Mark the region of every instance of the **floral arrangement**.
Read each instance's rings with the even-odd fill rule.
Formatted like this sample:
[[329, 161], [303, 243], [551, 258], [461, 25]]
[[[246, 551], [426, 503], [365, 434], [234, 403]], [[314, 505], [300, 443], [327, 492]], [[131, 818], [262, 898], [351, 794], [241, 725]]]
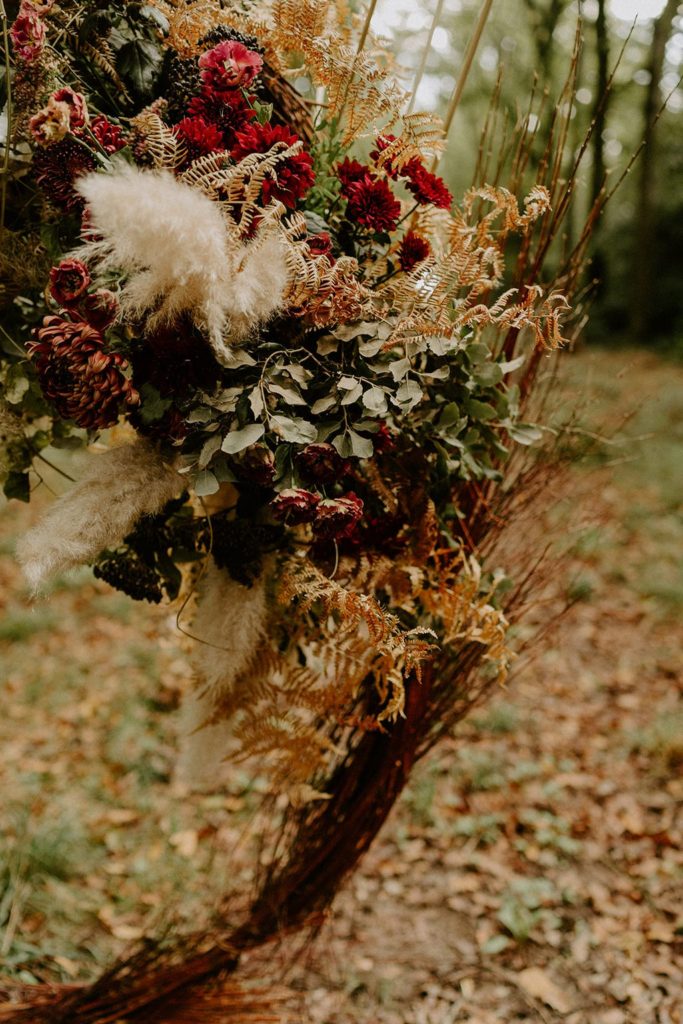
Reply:
[[401, 113], [405, 98], [391, 78], [386, 52], [356, 45], [357, 21], [335, 5], [277, 0], [271, 4], [110, 3], [93, 14], [81, 5], [23, 2], [10, 31], [14, 62], [9, 130], [12, 157], [5, 211], [6, 324], [1, 343], [3, 471], [6, 496], [29, 499], [31, 467], [39, 466], [45, 446], [107, 445], [82, 478], [23, 540], [18, 553], [36, 590], [56, 571], [89, 562], [98, 576], [138, 600], [177, 599], [192, 606], [197, 691], [189, 703], [187, 734], [201, 736], [186, 764], [189, 776], [223, 754], [225, 721], [245, 752], [271, 754], [279, 777], [306, 788], [331, 748], [316, 719], [360, 722], [355, 706], [362, 693], [369, 728], [403, 712], [406, 680], [471, 634], [499, 677], [506, 668], [505, 620], [496, 573], [479, 568], [467, 501], [501, 479], [513, 450], [539, 439], [539, 429], [523, 422], [520, 378], [542, 349], [559, 345], [564, 297], [522, 274], [507, 280], [506, 250], [529, 251], [534, 228], [550, 216], [550, 191], [541, 184], [530, 189], [522, 205], [503, 187], [473, 186], [459, 206], [434, 168], [443, 142], [436, 117]]
[[571, 74], [534, 181], [528, 175], [535, 138], [527, 123], [491, 169], [483, 144], [473, 185], [458, 203], [437, 171], [447, 131], [435, 115], [405, 112], [409, 97], [394, 81], [389, 50], [370, 32], [373, 8], [355, 14], [343, 0], [153, 0], [148, 3], [22, 0], [7, 36], [5, 171], [1, 196], [0, 467], [6, 497], [25, 500], [56, 449], [90, 448], [78, 479], [21, 540], [17, 554], [36, 593], [56, 573], [81, 564], [135, 600], [176, 602], [178, 625], [190, 636], [195, 686], [186, 700], [181, 771], [187, 781], [214, 780], [224, 758], [256, 756], [273, 794], [289, 796], [247, 916], [167, 952], [148, 944], [136, 960], [84, 990], [31, 992], [27, 1021], [40, 1003], [50, 1020], [142, 1019], [150, 1000], [165, 1020], [186, 1019], [174, 993], [236, 968], [240, 952], [318, 919], [375, 835], [418, 759], [506, 674], [511, 656], [507, 628], [524, 611], [539, 560], [532, 522], [552, 458], [533, 413], [543, 355], [561, 345], [597, 204], [575, 247], [562, 258], [553, 254], [577, 172], [561, 173], [573, 82]]

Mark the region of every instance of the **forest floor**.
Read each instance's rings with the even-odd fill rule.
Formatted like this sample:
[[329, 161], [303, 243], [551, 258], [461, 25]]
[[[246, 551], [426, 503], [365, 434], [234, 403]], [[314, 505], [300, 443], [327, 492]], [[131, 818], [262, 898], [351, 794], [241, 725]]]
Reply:
[[[419, 770], [372, 851], [339, 898], [321, 938], [285, 977], [293, 992], [293, 1019], [302, 1024], [511, 1024], [681, 1024], [683, 1020], [683, 581], [681, 574], [683, 479], [683, 373], [643, 352], [597, 352], [569, 358], [563, 371], [570, 392], [587, 401], [586, 421], [616, 425], [629, 413], [626, 445], [604, 445], [598, 466], [573, 468], [561, 526], [571, 557], [554, 585], [575, 603], [531, 661], [521, 661], [509, 686], [475, 714]], [[3, 686], [0, 734], [0, 956], [5, 972], [23, 981], [86, 979], [145, 933], [155, 932], [173, 915], [174, 926], [194, 925], [230, 882], [250, 884], [250, 857], [242, 838], [259, 798], [260, 782], [237, 770], [221, 793], [190, 795], [173, 783], [178, 696], [187, 683], [187, 655], [163, 609], [139, 607], [81, 571], [57, 582], [46, 601], [32, 604], [11, 556], [16, 538], [39, 511], [38, 501], [28, 509], [15, 503], [0, 509], [0, 678]], [[574, 493], [592, 496], [578, 508]]]

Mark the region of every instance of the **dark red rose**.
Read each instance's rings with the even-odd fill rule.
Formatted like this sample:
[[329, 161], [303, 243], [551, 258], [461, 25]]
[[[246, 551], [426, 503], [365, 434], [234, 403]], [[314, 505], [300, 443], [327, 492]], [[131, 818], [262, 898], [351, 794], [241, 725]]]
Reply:
[[[275, 170], [275, 179], [268, 177], [263, 182], [262, 195], [264, 203], [269, 203], [272, 199], [281, 201], [287, 207], [293, 209], [298, 201], [308, 192], [315, 180], [312, 157], [307, 153], [303, 152], [290, 157], [278, 164]], [[236, 163], [253, 153], [268, 153], [278, 142], [289, 147], [300, 141], [298, 136], [285, 127], [278, 125], [252, 123], [236, 135], [235, 144], [230, 151]]]
[[339, 540], [350, 536], [354, 531], [357, 524], [362, 517], [364, 505], [362, 500], [352, 492], [348, 492], [344, 497], [321, 500], [318, 505], [313, 523], [313, 530], [319, 538]]
[[233, 88], [246, 88], [252, 83], [263, 67], [263, 60], [259, 53], [255, 52], [236, 40], [225, 40], [199, 57], [199, 65], [202, 81], [209, 86], [216, 89]]
[[325, 232], [321, 232], [317, 234], [309, 236], [306, 240], [307, 245], [310, 252], [314, 257], [327, 256], [333, 263], [332, 250], [332, 242], [329, 233]]
[[431, 205], [444, 209], [450, 209], [453, 201], [453, 196], [441, 178], [427, 170], [418, 159], [414, 158], [407, 163], [401, 170], [401, 176], [407, 178], [406, 188], [414, 195], [420, 205]]
[[37, 8], [32, 4], [23, 0], [19, 9], [19, 13], [10, 30], [10, 37], [16, 57], [24, 61], [30, 62], [35, 60], [40, 54], [44, 46], [46, 34], [45, 26], [39, 16]]
[[353, 183], [363, 179], [367, 174], [371, 173], [368, 167], [355, 160], [346, 157], [336, 166], [336, 172], [339, 179], [342, 184], [342, 191], [346, 187]]
[[85, 296], [79, 305], [79, 309], [87, 323], [99, 330], [103, 331], [110, 326], [116, 320], [119, 310], [119, 304], [117, 296], [111, 291], [103, 288]]
[[329, 483], [338, 479], [344, 470], [346, 464], [332, 444], [324, 442], [309, 444], [299, 452], [296, 458], [296, 464], [303, 477], [312, 482], [322, 484]]
[[61, 306], [71, 306], [84, 294], [91, 281], [91, 277], [87, 268], [79, 259], [65, 259], [58, 266], [51, 268], [49, 276], [51, 297]]
[[320, 503], [319, 496], [307, 490], [299, 488], [291, 488], [281, 491], [271, 504], [274, 516], [280, 521], [293, 526], [312, 522]]
[[52, 94], [51, 99], [57, 103], [64, 103], [68, 106], [70, 114], [70, 125], [72, 130], [83, 127], [88, 122], [88, 113], [84, 96], [67, 86], [57, 90]]
[[252, 482], [265, 487], [271, 486], [275, 478], [275, 462], [272, 452], [263, 444], [252, 444], [240, 457], [238, 465], [238, 471], [241, 476]]
[[186, 146], [190, 160], [209, 153], [223, 149], [223, 133], [216, 124], [207, 121], [201, 116], [187, 117], [182, 120], [174, 127], [173, 131]]
[[394, 196], [386, 180], [377, 179], [368, 172], [364, 177], [342, 188], [342, 193], [347, 200], [347, 214], [352, 221], [374, 232], [390, 232], [396, 228], [401, 212], [400, 202]]
[[127, 146], [127, 141], [120, 126], [111, 122], [105, 117], [101, 115], [97, 115], [92, 120], [89, 127], [91, 131], [104, 151], [108, 154], [112, 154]]
[[430, 254], [430, 246], [428, 241], [413, 231], [408, 231], [404, 237], [400, 245], [398, 255], [400, 268], [408, 274], [414, 267], [425, 259]]
[[33, 168], [37, 182], [49, 200], [66, 210], [81, 210], [84, 205], [83, 197], [78, 194], [73, 187], [76, 179], [96, 168], [96, 162], [91, 153], [71, 135], [61, 141], [35, 152], [33, 159]]
[[88, 429], [109, 427], [116, 423], [121, 407], [133, 408], [139, 404], [139, 395], [123, 372], [129, 365], [119, 353], [109, 353], [104, 350], [104, 342], [100, 332], [85, 322], [52, 315], [44, 318], [42, 327], [36, 329], [28, 346], [30, 357], [34, 359], [43, 393], [52, 401], [63, 418], [74, 420], [80, 426]]

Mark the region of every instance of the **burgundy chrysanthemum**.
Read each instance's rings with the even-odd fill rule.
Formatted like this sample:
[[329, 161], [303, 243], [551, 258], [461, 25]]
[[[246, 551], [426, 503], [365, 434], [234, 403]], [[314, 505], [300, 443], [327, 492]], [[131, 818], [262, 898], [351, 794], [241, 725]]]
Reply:
[[200, 156], [223, 149], [223, 132], [215, 123], [207, 122], [203, 116], [187, 116], [174, 127], [173, 131], [186, 146], [189, 160], [193, 160]]
[[376, 178], [367, 172], [364, 177], [342, 188], [342, 193], [348, 201], [347, 212], [350, 219], [373, 232], [390, 232], [396, 228], [401, 212], [400, 202], [394, 196], [386, 180]]
[[225, 40], [199, 57], [199, 66], [203, 82], [215, 89], [235, 88], [246, 88], [252, 83], [263, 67], [263, 60], [260, 54], [248, 48], [237, 40]]
[[95, 169], [96, 163], [91, 153], [71, 136], [46, 148], [35, 152], [33, 162], [34, 173], [38, 184], [49, 199], [56, 204], [69, 211], [83, 209], [84, 199], [75, 191], [73, 184], [77, 178]]
[[363, 179], [366, 175], [370, 174], [369, 168], [358, 161], [346, 157], [336, 166], [336, 173], [342, 185], [342, 191], [353, 183]]
[[402, 270], [407, 273], [411, 271], [414, 267], [425, 259], [430, 254], [430, 246], [428, 241], [412, 230], [406, 233], [400, 245], [398, 253], [399, 264]]
[[362, 517], [364, 505], [362, 500], [352, 492], [348, 492], [344, 497], [332, 499], [322, 499], [318, 505], [313, 523], [313, 529], [318, 538], [340, 540], [350, 536], [354, 531], [357, 524]]
[[453, 197], [442, 178], [428, 171], [418, 159], [414, 158], [407, 163], [401, 170], [401, 176], [407, 178], [406, 187], [415, 197], [420, 205], [431, 205], [444, 209], [450, 209], [453, 201]]
[[282, 491], [273, 501], [271, 506], [276, 519], [289, 525], [299, 525], [312, 522], [320, 503], [319, 496], [307, 490], [299, 488], [289, 488]]
[[299, 452], [296, 458], [297, 467], [304, 478], [312, 482], [320, 484], [329, 483], [339, 478], [343, 471], [345, 463], [333, 445], [325, 442], [309, 444]]
[[[264, 180], [262, 192], [263, 201], [267, 204], [273, 199], [278, 200], [291, 209], [308, 192], [315, 180], [312, 157], [307, 153], [303, 152], [290, 157], [277, 165], [275, 181], [269, 177]], [[248, 126], [238, 133], [231, 154], [237, 163], [252, 153], [267, 153], [278, 143], [284, 143], [288, 148], [300, 141], [298, 136], [282, 125], [276, 125], [255, 123]]]
[[228, 150], [232, 145], [236, 134], [245, 128], [256, 117], [256, 113], [239, 91], [217, 90], [207, 88], [202, 90], [200, 95], [193, 97], [188, 107], [188, 116], [202, 118], [205, 122], [216, 126], [222, 134], [222, 146]]
[[9, 33], [15, 55], [19, 59], [30, 62], [36, 59], [40, 54], [44, 46], [46, 34], [45, 26], [39, 16], [38, 10], [32, 3], [22, 0], [18, 15], [11, 28]]
[[66, 259], [61, 261], [59, 265], [51, 268], [49, 275], [51, 296], [57, 303], [63, 306], [73, 305], [85, 292], [91, 280], [90, 274], [86, 266], [79, 259]]
[[127, 146], [127, 141], [120, 126], [111, 122], [104, 115], [97, 115], [92, 120], [89, 127], [91, 131], [104, 151], [108, 154], [112, 154]]
[[139, 395], [123, 372], [129, 366], [121, 354], [105, 352], [103, 339], [99, 331], [82, 321], [69, 320], [57, 315], [44, 317], [43, 326], [34, 330], [34, 340], [28, 344], [29, 353], [35, 361], [41, 387], [46, 397], [53, 401], [60, 415], [87, 429], [110, 427], [116, 422], [121, 406], [134, 407], [139, 404]]

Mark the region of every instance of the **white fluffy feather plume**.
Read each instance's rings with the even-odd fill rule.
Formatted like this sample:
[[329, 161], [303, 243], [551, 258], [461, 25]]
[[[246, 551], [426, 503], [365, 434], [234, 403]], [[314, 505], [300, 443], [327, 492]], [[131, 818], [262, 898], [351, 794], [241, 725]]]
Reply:
[[288, 280], [285, 243], [277, 228], [270, 224], [247, 245], [238, 238], [234, 223], [227, 224], [219, 205], [198, 189], [176, 179], [170, 172], [124, 167], [108, 174], [92, 172], [79, 180], [78, 189], [88, 203], [92, 231], [97, 237], [77, 252], [81, 258], [99, 262], [103, 269], [117, 269], [128, 275], [121, 296], [124, 313], [135, 316], [151, 314], [150, 320], [171, 322], [180, 312], [190, 312], [199, 327], [205, 329], [219, 361], [229, 364], [232, 354], [229, 345], [241, 342], [253, 329], [274, 315], [282, 304]]
[[107, 451], [94, 458], [90, 467], [79, 483], [55, 502], [35, 527], [22, 538], [17, 547], [17, 553], [25, 575], [33, 590], [38, 591], [55, 573], [93, 561], [104, 548], [117, 546], [142, 516], [159, 512], [168, 501], [182, 493], [186, 482], [149, 442], [142, 440]]
[[214, 566], [208, 572], [202, 585], [193, 624], [193, 634], [198, 638], [194, 647], [192, 660], [197, 688], [185, 697], [181, 717], [181, 748], [177, 776], [179, 782], [196, 787], [215, 784], [219, 781], [221, 763], [230, 751], [231, 727], [229, 722], [206, 724], [221, 701], [231, 694], [236, 686], [249, 685], [248, 668], [263, 641], [267, 622], [265, 575], [248, 588], [233, 580], [227, 572]]

